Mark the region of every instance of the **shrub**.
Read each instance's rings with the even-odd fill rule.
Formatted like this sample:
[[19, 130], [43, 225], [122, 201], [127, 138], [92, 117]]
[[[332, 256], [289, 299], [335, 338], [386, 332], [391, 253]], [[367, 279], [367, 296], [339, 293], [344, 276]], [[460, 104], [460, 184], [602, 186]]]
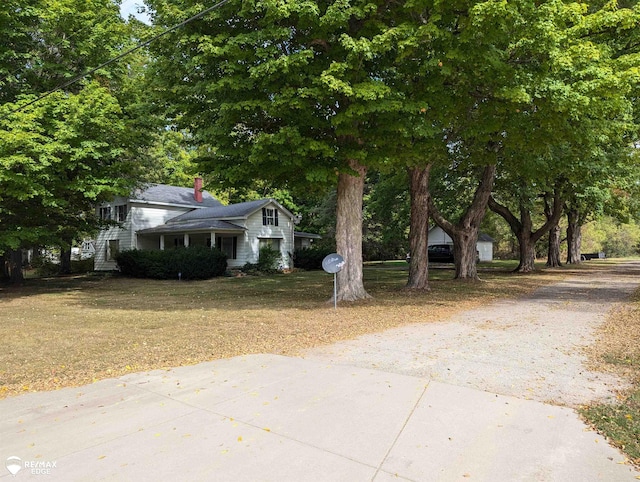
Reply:
[[88, 273], [94, 271], [94, 257], [78, 260], [71, 260], [71, 272], [75, 274], [79, 274]]
[[219, 250], [202, 247], [190, 247], [170, 250], [129, 250], [119, 252], [116, 256], [116, 261], [121, 273], [127, 276], [142, 278], [167, 279], [183, 279], [187, 280], [198, 279], [206, 279], [218, 276], [224, 275], [227, 267], [226, 255]]
[[322, 269], [322, 262], [325, 257], [334, 251], [328, 247], [307, 247], [309, 248], [296, 249], [294, 253], [294, 267], [306, 270], [313, 270]]
[[272, 249], [270, 246], [265, 246], [260, 248], [258, 262], [256, 263], [246, 263], [241, 269], [242, 272], [249, 274], [272, 274], [280, 271], [280, 266], [282, 262], [282, 256], [280, 251]]
[[58, 263], [55, 263], [50, 260], [39, 256], [34, 258], [31, 265], [35, 270], [37, 276], [42, 277], [48, 277], [55, 276], [59, 273], [60, 267]]
[[258, 269], [263, 272], [272, 272], [279, 271], [281, 267], [282, 261], [282, 256], [279, 250], [273, 250], [270, 246], [266, 246], [259, 249]]

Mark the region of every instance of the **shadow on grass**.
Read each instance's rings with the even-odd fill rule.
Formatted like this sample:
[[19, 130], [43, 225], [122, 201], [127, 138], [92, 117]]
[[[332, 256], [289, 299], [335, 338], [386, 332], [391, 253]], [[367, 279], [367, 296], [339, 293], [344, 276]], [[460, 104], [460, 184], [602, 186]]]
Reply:
[[[28, 297], [39, 297], [39, 304], [45, 311], [47, 302], [55, 299], [82, 309], [161, 312], [187, 310], [226, 310], [230, 312], [241, 310], [312, 310], [325, 309], [333, 294], [333, 276], [322, 271], [297, 272], [262, 276], [224, 277], [201, 281], [153, 280], [127, 278], [114, 274], [99, 274], [26, 280], [22, 286], [0, 286], [0, 299], [7, 301]], [[402, 306], [428, 306], [439, 303], [484, 299], [489, 300], [524, 295], [543, 284], [559, 280], [568, 273], [574, 274], [575, 269], [540, 270], [527, 275], [513, 273], [516, 262], [500, 262], [480, 265], [479, 272], [482, 282], [466, 283], [454, 280], [453, 266], [437, 266], [430, 269], [430, 292], [408, 292], [403, 290], [408, 277], [408, 265], [404, 262], [390, 262], [369, 264], [363, 269], [365, 287], [374, 299], [342, 305], [387, 307]]]

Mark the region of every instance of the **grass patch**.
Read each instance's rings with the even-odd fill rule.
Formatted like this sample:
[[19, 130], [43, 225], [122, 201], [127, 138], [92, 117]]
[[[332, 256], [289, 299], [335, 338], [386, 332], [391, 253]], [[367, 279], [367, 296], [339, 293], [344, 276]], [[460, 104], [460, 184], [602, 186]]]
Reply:
[[22, 287], [0, 286], [0, 334], [4, 344], [0, 356], [0, 398], [30, 391], [40, 391], [80, 385], [130, 372], [172, 367], [252, 353], [295, 355], [308, 348], [412, 323], [437, 323], [463, 310], [471, 309], [498, 299], [523, 295], [542, 285], [594, 268], [590, 265], [521, 275], [512, 273], [504, 266], [480, 266], [480, 283], [453, 282], [453, 268], [430, 269], [432, 291], [421, 293], [403, 291], [408, 272], [407, 264], [391, 263], [364, 267], [365, 286], [374, 299], [341, 305], [335, 310], [329, 300], [333, 292], [333, 277], [321, 271], [301, 272], [256, 277], [222, 278], [201, 281], [145, 280], [93, 275], [26, 281]]
[[598, 343], [589, 350], [590, 363], [597, 369], [612, 372], [631, 381], [633, 387], [629, 391], [618, 394], [616, 403], [592, 405], [581, 409], [581, 415], [597, 430], [623, 451], [635, 466], [640, 467], [640, 289], [635, 295], [632, 302], [610, 314], [607, 320], [600, 330]]

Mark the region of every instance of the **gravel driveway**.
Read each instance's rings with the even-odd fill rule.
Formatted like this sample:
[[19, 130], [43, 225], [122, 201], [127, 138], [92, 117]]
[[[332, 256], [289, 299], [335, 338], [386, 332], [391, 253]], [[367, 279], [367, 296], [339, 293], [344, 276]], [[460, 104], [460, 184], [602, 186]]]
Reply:
[[605, 319], [606, 315], [616, 304], [626, 301], [640, 283], [640, 262], [606, 267], [598, 272], [591, 271], [543, 288], [526, 298], [504, 301], [462, 313], [436, 323], [420, 323], [419, 319], [412, 325], [309, 350], [304, 353], [304, 358], [377, 369], [384, 371], [422, 377], [464, 387], [470, 387], [494, 393], [573, 407], [590, 402], [607, 400], [615, 396], [615, 390], [626, 386], [622, 380], [610, 374], [587, 370], [584, 348], [595, 342], [595, 330]]

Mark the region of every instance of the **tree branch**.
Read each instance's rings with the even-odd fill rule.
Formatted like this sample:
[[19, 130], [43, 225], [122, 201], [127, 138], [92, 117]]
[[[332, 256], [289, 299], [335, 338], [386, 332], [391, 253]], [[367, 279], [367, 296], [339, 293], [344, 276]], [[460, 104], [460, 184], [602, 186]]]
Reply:
[[[532, 234], [531, 239], [533, 243], [537, 242], [541, 237], [549, 231], [551, 227], [557, 224], [562, 214], [562, 210], [563, 200], [562, 200], [558, 189], [556, 188], [554, 191], [554, 196], [553, 211], [550, 217], [547, 217], [547, 221], [537, 230]], [[545, 213], [548, 208], [547, 204], [547, 200], [545, 198]]]
[[453, 237], [453, 233], [455, 229], [454, 224], [444, 218], [433, 201], [431, 194], [429, 194], [428, 199], [429, 213], [437, 225], [441, 227], [450, 237]]
[[511, 228], [514, 233], [518, 233], [522, 229], [522, 225], [520, 221], [516, 218], [506, 206], [500, 204], [490, 195], [488, 202], [488, 207], [494, 212], [504, 218]]

